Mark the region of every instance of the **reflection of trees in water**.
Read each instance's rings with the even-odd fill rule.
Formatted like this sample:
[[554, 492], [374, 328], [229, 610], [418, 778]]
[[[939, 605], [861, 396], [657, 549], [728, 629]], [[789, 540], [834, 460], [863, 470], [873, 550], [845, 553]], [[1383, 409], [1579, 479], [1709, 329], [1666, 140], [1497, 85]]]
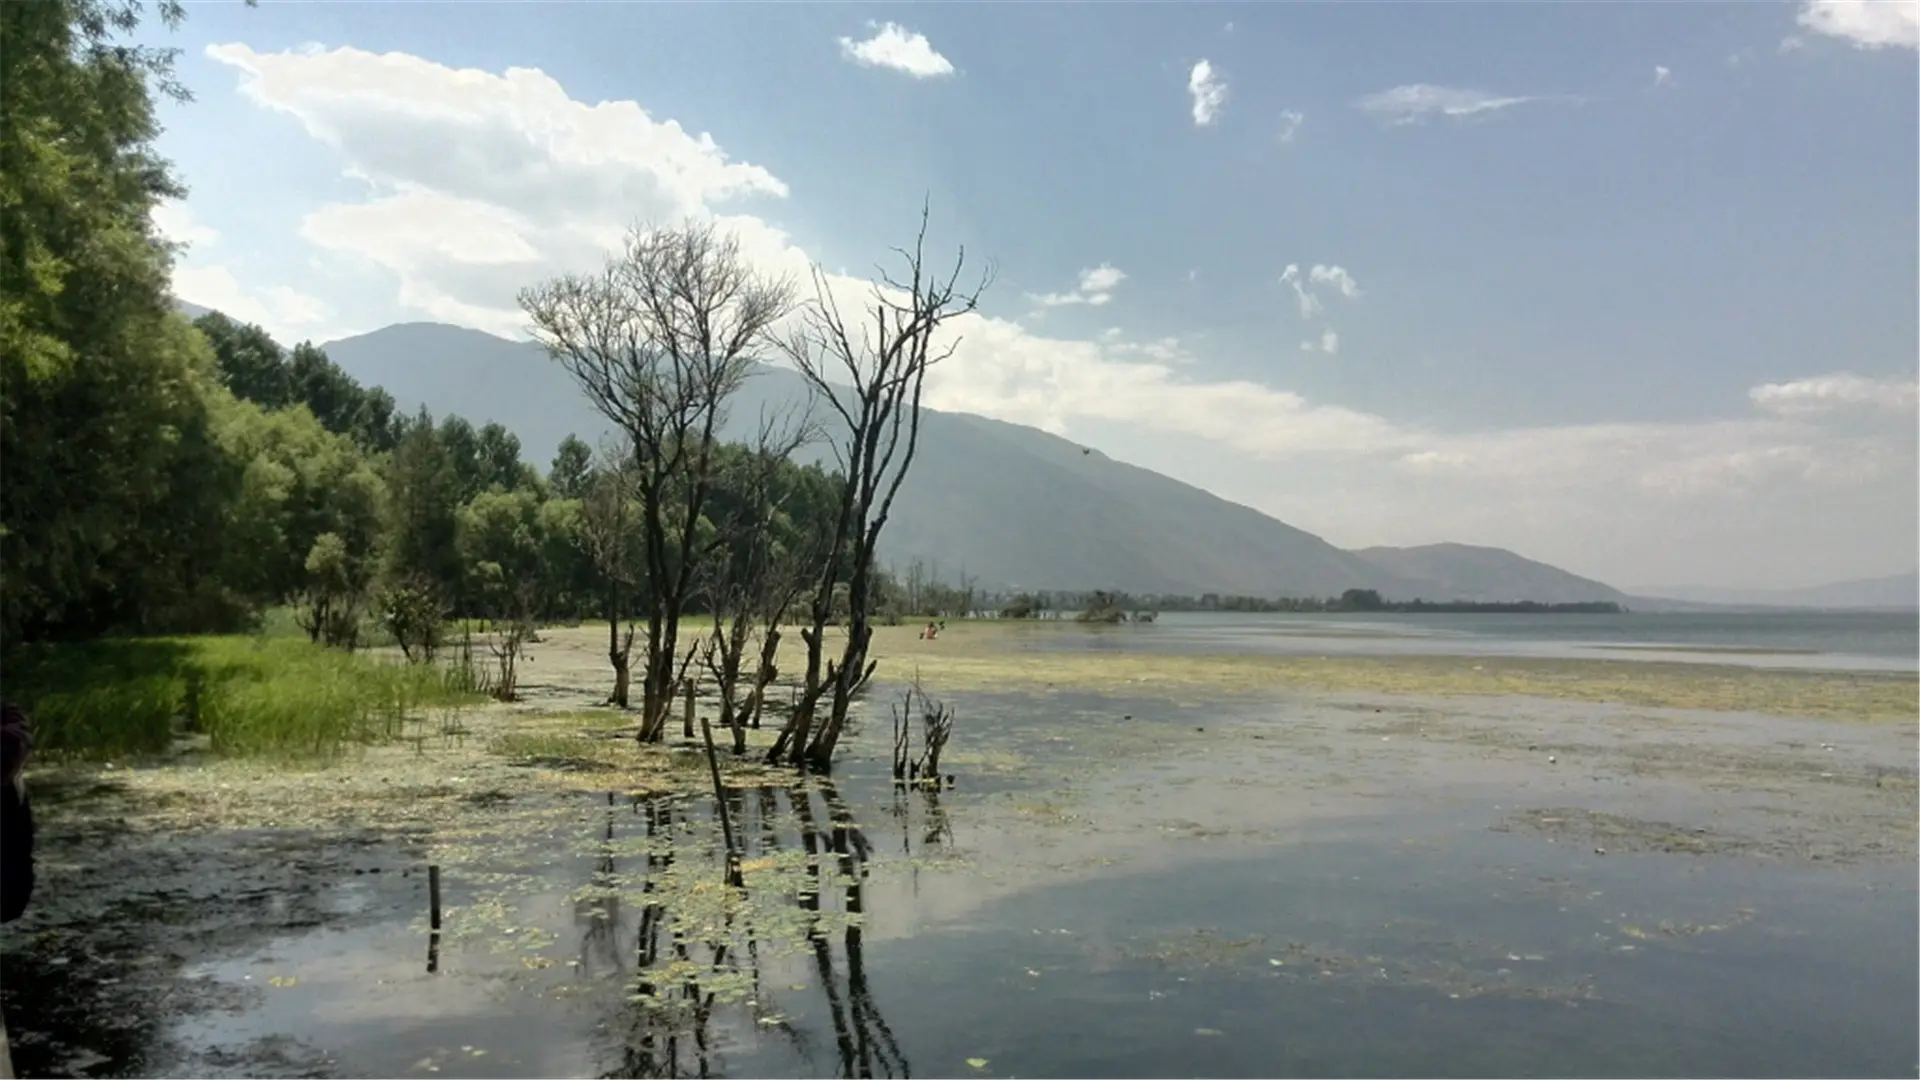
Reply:
[[[575, 901], [575, 923], [584, 927], [581, 938], [579, 968], [583, 977], [594, 978], [602, 970], [611, 975], [622, 974], [626, 970], [624, 950], [620, 947], [618, 930], [620, 909], [616, 872], [615, 841], [619, 811], [617, 796], [610, 791], [607, 795], [605, 828], [599, 854], [594, 865], [591, 892]], [[637, 800], [631, 809], [638, 810]]]
[[899, 824], [902, 855], [908, 859], [914, 896], [918, 896], [920, 867], [913, 859], [915, 855], [914, 838], [916, 834], [915, 805], [920, 807], [918, 827], [922, 855], [927, 849], [942, 846], [951, 848], [953, 844], [952, 826], [945, 810], [941, 805], [939, 787], [929, 785], [909, 787], [896, 784], [889, 811]]
[[[670, 898], [655, 884], [693, 851], [691, 821], [672, 799], [633, 800], [632, 809], [644, 816], [647, 842], [638, 927], [632, 950], [631, 1006], [622, 1012], [623, 1036], [619, 1063], [606, 1077], [716, 1076], [719, 1051], [711, 1029], [717, 1011], [751, 1030], [779, 1031], [803, 1058], [813, 1060], [814, 1040], [781, 1016], [762, 974], [763, 949], [749, 907], [724, 902], [720, 932], [702, 936], [673, 917]], [[727, 793], [746, 861], [767, 860], [798, 847], [807, 857], [798, 903], [818, 985], [828, 1005], [840, 1077], [908, 1077], [911, 1069], [881, 1013], [867, 980], [860, 923], [866, 912], [865, 882], [871, 847], [836, 788], [824, 777], [786, 787]], [[584, 975], [622, 972], [614, 844], [615, 801], [610, 797], [605, 841], [594, 867], [594, 889], [576, 905], [576, 918], [585, 924], [580, 965]], [[848, 918], [839, 935], [838, 963], [828, 896]], [[714, 849], [711, 890], [725, 890], [722, 853]], [[732, 978], [744, 1005], [736, 1009], [718, 989]]]

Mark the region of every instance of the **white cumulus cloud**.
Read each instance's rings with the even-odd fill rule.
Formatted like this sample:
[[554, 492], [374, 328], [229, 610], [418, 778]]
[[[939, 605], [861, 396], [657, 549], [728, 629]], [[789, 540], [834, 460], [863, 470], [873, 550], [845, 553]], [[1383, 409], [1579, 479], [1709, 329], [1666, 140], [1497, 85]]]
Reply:
[[876, 26], [868, 24], [875, 31], [870, 37], [857, 41], [849, 37], [839, 38], [842, 55], [863, 66], [885, 68], [901, 72], [916, 78], [931, 78], [951, 75], [956, 70], [950, 61], [934, 49], [927, 37], [891, 22]]
[[177, 200], [165, 200], [155, 204], [150, 213], [150, 220], [156, 232], [167, 241], [185, 246], [189, 250], [208, 247], [218, 242], [219, 236], [217, 231], [198, 221], [184, 203]]
[[1191, 100], [1191, 113], [1194, 123], [1199, 126], [1210, 126], [1215, 122], [1228, 96], [1228, 89], [1224, 79], [1220, 77], [1208, 60], [1202, 58], [1191, 68], [1187, 87]]
[[1081, 270], [1075, 290], [1063, 293], [1029, 294], [1029, 299], [1044, 307], [1054, 307], [1076, 305], [1104, 306], [1111, 301], [1113, 291], [1127, 276], [1123, 271], [1108, 264], [1103, 264], [1097, 267]]
[[[1046, 336], [988, 309], [942, 328], [958, 350], [928, 376], [928, 404], [1066, 432], [1123, 431], [1138, 463], [1190, 479], [1344, 542], [1416, 542], [1443, 538], [1508, 545], [1601, 574], [1628, 558], [1671, 559], [1676, 546], [1662, 532], [1681, 506], [1711, 537], [1694, 541], [1700, 551], [1746, 550], [1755, 534], [1772, 536], [1810, 514], [1872, 552], [1912, 547], [1915, 460], [1911, 424], [1868, 422], [1891, 414], [1877, 401], [1911, 402], [1912, 390], [1861, 390], [1855, 376], [1819, 376], [1754, 388], [1752, 413], [1734, 419], [1441, 430], [1307, 396], [1262, 378], [1223, 378], [1188, 344], [1164, 338]], [[313, 208], [299, 229], [309, 248], [363, 263], [362, 280], [389, 281], [397, 309], [522, 338], [516, 291], [553, 273], [594, 269], [635, 219], [712, 218], [736, 233], [749, 259], [770, 272], [804, 273], [813, 259], [751, 208], [787, 197], [782, 180], [632, 101], [578, 102], [546, 73], [517, 67], [495, 72], [449, 67], [415, 56], [340, 48], [261, 52], [239, 44], [215, 46], [208, 54], [238, 72], [241, 92], [325, 145], [361, 193]], [[1341, 265], [1290, 265], [1282, 276], [1309, 317], [1362, 291]], [[1070, 294], [1090, 307], [1126, 280], [1119, 268], [1104, 264], [1083, 270]], [[258, 312], [290, 322], [315, 315], [297, 295], [254, 288]], [[224, 307], [227, 282], [206, 269], [187, 298]], [[854, 309], [869, 287], [864, 279], [828, 274], [827, 287]], [[290, 237], [247, 237], [262, 260], [299, 247]], [[1334, 327], [1315, 325], [1314, 351], [1340, 346]]]
[[1798, 13], [1797, 21], [1800, 26], [1815, 33], [1844, 40], [1861, 49], [1900, 48], [1920, 50], [1920, 4], [1910, 0], [1806, 0]]
[[155, 232], [165, 239], [185, 247], [176, 257], [169, 287], [175, 298], [219, 311], [240, 322], [257, 324], [284, 341], [310, 336], [329, 316], [328, 306], [317, 298], [282, 284], [247, 285], [228, 267], [205, 262], [206, 250], [220, 244], [220, 232], [200, 221], [182, 201], [170, 200], [156, 203], [149, 216]]
[[1764, 384], [1750, 389], [1749, 397], [1758, 408], [1773, 414], [1802, 416], [1846, 410], [1869, 410], [1900, 412], [1914, 409], [1916, 402], [1916, 380], [1909, 377], [1873, 378], [1842, 372], [1784, 382]]

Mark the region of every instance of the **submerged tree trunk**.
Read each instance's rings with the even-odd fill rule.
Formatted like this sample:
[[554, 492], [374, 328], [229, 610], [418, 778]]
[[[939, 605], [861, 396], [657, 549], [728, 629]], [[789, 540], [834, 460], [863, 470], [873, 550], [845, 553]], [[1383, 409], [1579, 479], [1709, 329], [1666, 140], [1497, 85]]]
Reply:
[[[957, 288], [964, 251], [946, 276], [931, 274], [924, 260], [927, 217], [924, 209], [920, 233], [912, 250], [902, 250], [906, 272], [901, 280], [884, 275], [874, 293], [871, 324], [850, 328], [830, 293], [823, 273], [815, 269], [816, 297], [800, 327], [783, 346], [814, 394], [844, 422], [835, 448], [843, 465], [837, 520], [813, 597], [811, 626], [803, 632], [809, 651], [805, 693], [777, 748], [793, 763], [827, 769], [844, 730], [851, 703], [876, 667], [869, 657], [872, 577], [882, 531], [917, 450], [923, 384], [928, 370], [953, 353], [955, 342], [939, 340], [939, 329], [948, 319], [974, 311], [990, 274], [970, 293]], [[842, 558], [846, 559], [848, 634], [837, 663], [828, 662], [822, 672], [823, 631], [831, 613]], [[833, 697], [816, 732], [814, 709], [828, 691]]]

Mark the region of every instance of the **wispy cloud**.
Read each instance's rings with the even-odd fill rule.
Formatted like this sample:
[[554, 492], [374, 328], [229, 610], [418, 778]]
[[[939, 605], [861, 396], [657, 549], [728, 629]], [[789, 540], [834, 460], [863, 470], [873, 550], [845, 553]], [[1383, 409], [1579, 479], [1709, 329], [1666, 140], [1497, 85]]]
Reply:
[[1541, 99], [1536, 96], [1500, 95], [1480, 90], [1448, 87], [1421, 83], [1398, 86], [1360, 98], [1354, 105], [1359, 110], [1389, 123], [1398, 125], [1420, 122], [1432, 116], [1460, 118], [1495, 112]]
[[880, 25], [869, 24], [875, 31], [871, 37], [859, 41], [843, 36], [839, 40], [843, 56], [862, 66], [887, 68], [918, 78], [944, 77], [954, 73], [955, 68], [949, 60], [934, 49], [926, 36], [890, 22]]
[[1360, 295], [1360, 289], [1355, 279], [1343, 268], [1337, 265], [1316, 264], [1303, 273], [1298, 264], [1288, 264], [1280, 277], [1280, 283], [1289, 286], [1296, 296], [1302, 318], [1311, 318], [1323, 311], [1324, 305], [1314, 289], [1327, 286], [1346, 299], [1354, 299]]
[[1318, 339], [1305, 339], [1300, 342], [1300, 351], [1312, 353], [1316, 352], [1334, 355], [1338, 354], [1340, 341], [1338, 333], [1330, 328], [1325, 328]]
[[[1321, 314], [1326, 306], [1319, 292], [1326, 289], [1347, 300], [1357, 299], [1361, 292], [1357, 282], [1348, 271], [1338, 265], [1316, 264], [1304, 272], [1298, 264], [1288, 264], [1279, 280], [1296, 294], [1301, 319], [1311, 319]], [[1340, 341], [1338, 333], [1330, 326], [1323, 326], [1319, 338], [1301, 341], [1301, 351], [1338, 354]]]
[[1122, 270], [1105, 263], [1097, 267], [1081, 270], [1075, 290], [1063, 293], [1029, 294], [1030, 299], [1044, 307], [1055, 307], [1077, 305], [1104, 306], [1111, 301], [1113, 291], [1127, 276]]
[[1663, 65], [1655, 65], [1653, 73], [1651, 87], [1655, 89], [1671, 85], [1672, 81], [1672, 74], [1671, 69]]
[[1305, 113], [1290, 109], [1281, 112], [1281, 124], [1278, 137], [1280, 142], [1287, 144], [1293, 143], [1305, 119]]
[[1199, 126], [1210, 126], [1215, 122], [1227, 98], [1228, 90], [1225, 82], [1206, 59], [1201, 59], [1191, 68], [1187, 89], [1191, 98], [1191, 112], [1194, 123]]
[[1311, 268], [1309, 275], [1310, 282], [1316, 285], [1330, 285], [1343, 296], [1349, 299], [1355, 298], [1361, 293], [1357, 283], [1345, 269], [1339, 266], [1316, 265]]
[[1857, 48], [1874, 49], [1890, 47], [1920, 50], [1920, 5], [1910, 0], [1805, 0], [1796, 19], [1800, 26], [1815, 33], [1848, 41]]

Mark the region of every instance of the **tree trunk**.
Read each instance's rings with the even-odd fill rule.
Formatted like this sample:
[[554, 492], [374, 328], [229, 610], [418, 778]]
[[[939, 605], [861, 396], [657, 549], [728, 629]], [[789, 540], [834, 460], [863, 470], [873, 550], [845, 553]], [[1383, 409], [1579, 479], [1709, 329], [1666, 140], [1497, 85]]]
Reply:
[[614, 687], [609, 703], [621, 709], [629, 708], [630, 692], [630, 664], [628, 654], [616, 647], [610, 653], [615, 676]]
[[769, 626], [763, 640], [759, 664], [747, 706], [746, 723], [756, 730], [760, 728], [766, 688], [777, 678], [778, 671], [775, 661], [781, 636], [777, 627]]
[[639, 737], [641, 742], [650, 743], [659, 741], [663, 737], [673, 702], [674, 682], [674, 642], [666, 640], [666, 618], [656, 607], [649, 619], [649, 638], [643, 682], [643, 720]]
[[826, 720], [806, 752], [807, 761], [816, 769], [823, 772], [829, 768], [839, 738], [844, 728], [852, 699], [872, 675], [876, 664], [868, 660], [868, 649], [873, 631], [864, 611], [856, 607], [849, 617], [848, 641], [839, 667], [832, 682], [832, 698]]
[[609, 658], [615, 674], [614, 688], [608, 703], [625, 710], [629, 705], [631, 632], [623, 648], [620, 637], [619, 628], [620, 616], [618, 587], [613, 585], [609, 591], [607, 619], [609, 623]]

